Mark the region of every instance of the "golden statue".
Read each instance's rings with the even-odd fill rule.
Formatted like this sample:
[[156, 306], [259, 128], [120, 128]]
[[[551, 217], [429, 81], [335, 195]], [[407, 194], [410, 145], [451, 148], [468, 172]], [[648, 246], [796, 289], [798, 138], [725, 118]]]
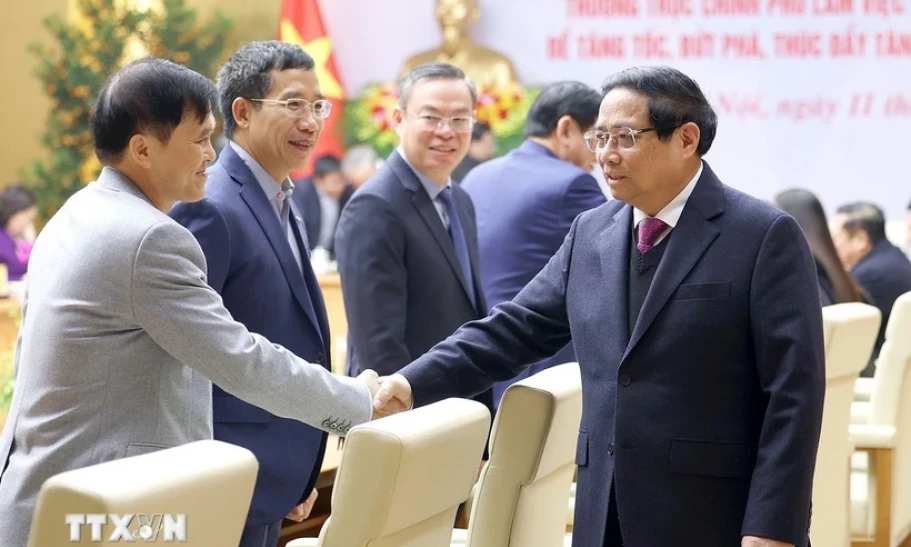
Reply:
[[506, 89], [519, 83], [512, 62], [502, 54], [472, 42], [468, 35], [468, 28], [480, 18], [480, 9], [476, 0], [437, 0], [437, 15], [443, 34], [443, 40], [440, 48], [423, 52], [410, 57], [403, 66], [400, 76], [422, 64], [439, 61], [452, 64], [462, 69], [478, 88]]

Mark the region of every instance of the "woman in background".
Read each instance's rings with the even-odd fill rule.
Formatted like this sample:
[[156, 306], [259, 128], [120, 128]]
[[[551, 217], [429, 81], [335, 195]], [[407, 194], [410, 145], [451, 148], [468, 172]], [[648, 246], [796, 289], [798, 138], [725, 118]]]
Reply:
[[11, 184], [0, 193], [0, 262], [7, 266], [9, 281], [19, 281], [25, 275], [29, 256], [33, 242], [29, 238], [37, 212], [36, 201], [34, 195], [22, 185]]
[[838, 257], [831, 235], [825, 213], [819, 200], [809, 191], [801, 189], [790, 189], [777, 194], [774, 199], [775, 205], [795, 219], [803, 231], [816, 262], [822, 306], [848, 302], [862, 302], [867, 301], [860, 286], [844, 268]]

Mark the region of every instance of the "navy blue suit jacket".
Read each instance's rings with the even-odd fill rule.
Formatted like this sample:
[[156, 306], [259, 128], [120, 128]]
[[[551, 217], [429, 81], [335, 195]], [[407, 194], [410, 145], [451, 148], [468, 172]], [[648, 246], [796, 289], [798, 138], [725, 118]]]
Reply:
[[[475, 219], [470, 197], [456, 184], [452, 185], [452, 194], [468, 243], [476, 303], [472, 303], [451, 239], [432, 201], [417, 177], [398, 152], [393, 152], [383, 167], [355, 193], [342, 212], [337, 231], [338, 266], [348, 322], [348, 374], [354, 377], [370, 367], [382, 375], [393, 374], [454, 332], [464, 323], [486, 316], [487, 308], [480, 284]], [[475, 398], [492, 409], [493, 404], [490, 390]]]
[[[527, 141], [505, 156], [481, 164], [471, 170], [462, 182], [462, 187], [471, 197], [476, 212], [482, 284], [489, 308], [514, 298], [540, 271], [559, 249], [575, 218], [581, 213], [604, 204], [606, 199], [593, 176], [580, 168], [555, 156], [546, 147], [531, 141]], [[497, 405], [506, 388], [514, 382], [557, 364], [575, 361], [575, 354], [571, 342], [554, 356], [531, 365], [513, 380], [497, 383], [493, 390], [494, 401]]]
[[[274, 209], [249, 168], [230, 146], [225, 146], [216, 165], [210, 168], [205, 198], [197, 203], [177, 203], [170, 215], [194, 234], [206, 255], [209, 285], [221, 294], [226, 307], [237, 321], [309, 362], [330, 367], [330, 336], [324, 302], [300, 235], [304, 228], [296, 218], [301, 215], [292, 203], [291, 216], [303, 263], [303, 276]], [[250, 449], [259, 461], [259, 471], [247, 523], [253, 525], [277, 522], [309, 495], [319, 474], [326, 443], [326, 433], [297, 421], [275, 416], [213, 386], [214, 438]]]
[[722, 185], [707, 165], [675, 226], [632, 333], [628, 326], [628, 284], [632, 207], [616, 201], [578, 216], [558, 254], [514, 300], [497, 306], [489, 318], [469, 324], [402, 371], [413, 387], [416, 404], [477, 392], [495, 382], [515, 375], [524, 364], [554, 351], [573, 337], [582, 375], [583, 411], [577, 446], [578, 479], [573, 545], [603, 547], [611, 481], [615, 486], [617, 509], [626, 547], [739, 545], [742, 534], [765, 537], [807, 546], [811, 492], [825, 391], [823, 329], [814, 262], [802, 232], [794, 219], [764, 202]]
[[[851, 269], [851, 273], [859, 284], [868, 292], [874, 305], [882, 312], [882, 320], [874, 353], [876, 357], [884, 341], [885, 332], [894, 302], [898, 297], [907, 292], [911, 291], [911, 262], [905, 254], [888, 240], [883, 240], [874, 246], [867, 255], [863, 258]], [[874, 367], [870, 366], [864, 372], [863, 376], [873, 376]]]

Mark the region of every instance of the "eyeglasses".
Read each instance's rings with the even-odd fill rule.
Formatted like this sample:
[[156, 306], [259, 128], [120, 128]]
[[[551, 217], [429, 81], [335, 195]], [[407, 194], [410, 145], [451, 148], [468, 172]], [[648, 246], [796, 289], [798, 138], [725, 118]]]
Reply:
[[662, 129], [657, 127], [652, 127], [640, 129], [634, 129], [627, 127], [622, 127], [613, 129], [608, 132], [598, 130], [588, 131], [584, 133], [583, 138], [588, 149], [593, 152], [598, 152], [607, 147], [611, 138], [615, 141], [620, 149], [630, 149], [636, 146], [636, 135]]
[[427, 130], [442, 130], [446, 122], [456, 133], [466, 133], [471, 131], [475, 120], [471, 117], [462, 116], [448, 117], [444, 117], [423, 114], [414, 117], [420, 126]]
[[253, 102], [278, 104], [283, 106], [285, 111], [289, 116], [299, 118], [304, 117], [311, 113], [314, 118], [321, 120], [328, 118], [331, 112], [332, 103], [328, 100], [323, 99], [317, 100], [312, 103], [304, 99], [293, 98], [287, 100], [265, 99], [249, 99]]

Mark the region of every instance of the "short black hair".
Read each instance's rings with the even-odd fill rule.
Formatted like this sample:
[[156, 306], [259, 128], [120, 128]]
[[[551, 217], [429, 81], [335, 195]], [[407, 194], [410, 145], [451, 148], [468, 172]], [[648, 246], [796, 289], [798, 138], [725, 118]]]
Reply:
[[556, 130], [558, 121], [563, 117], [568, 115], [584, 130], [594, 125], [597, 119], [601, 100], [599, 93], [594, 89], [580, 82], [567, 81], [549, 85], [543, 89], [530, 108], [526, 121], [524, 133], [526, 138], [531, 137], [548, 137]]
[[462, 70], [451, 64], [442, 62], [433, 62], [420, 65], [404, 75], [400, 82], [398, 90], [399, 94], [399, 107], [404, 110], [413, 91], [414, 86], [419, 82], [423, 80], [443, 79], [464, 81], [471, 95], [472, 109], [474, 109], [477, 102], [477, 90], [475, 85], [465, 74]]
[[491, 126], [484, 122], [475, 122], [472, 128], [471, 142], [478, 141], [482, 139], [487, 134], [491, 133]]
[[[236, 98], [262, 99], [268, 95], [272, 86], [271, 71], [296, 69], [313, 70], [316, 62], [305, 50], [298, 45], [274, 40], [249, 42], [231, 55], [219, 72], [217, 78], [220, 110], [224, 118], [224, 132], [227, 138], [231, 138], [237, 125], [232, 112], [232, 104]], [[254, 108], [260, 108], [260, 103], [254, 103]]]
[[843, 227], [848, 233], [853, 234], [860, 230], [866, 232], [870, 240], [871, 245], [875, 245], [886, 239], [885, 218], [884, 214], [881, 208], [872, 203], [866, 202], [855, 202], [839, 206], [835, 213], [846, 215], [846, 218]]
[[185, 114], [193, 115], [202, 122], [212, 111], [216, 96], [214, 84], [204, 76], [184, 66], [163, 59], [147, 57], [129, 64], [112, 75], [103, 87], [91, 114], [91, 123], [94, 139], [96, 154], [101, 162], [108, 163], [118, 160], [135, 134], [146, 131], [151, 133], [162, 142], [168, 142], [173, 131], [181, 122]]
[[642, 66], [629, 68], [607, 77], [602, 85], [602, 94], [607, 95], [613, 88], [626, 88], [644, 95], [647, 99], [650, 118], [653, 126], [657, 128], [656, 135], [663, 140], [669, 139], [676, 129], [686, 123], [693, 122], [700, 128], [700, 139], [697, 149], [697, 155], [704, 156], [710, 149], [717, 130], [718, 119], [714, 110], [695, 81], [677, 69], [666, 66]]
[[341, 162], [339, 158], [331, 154], [326, 154], [317, 158], [314, 163], [314, 176], [321, 178], [332, 173], [341, 172]]
[[0, 228], [5, 228], [11, 219], [15, 214], [28, 209], [36, 205], [36, 199], [33, 193], [21, 184], [13, 183], [6, 187], [0, 194]]

